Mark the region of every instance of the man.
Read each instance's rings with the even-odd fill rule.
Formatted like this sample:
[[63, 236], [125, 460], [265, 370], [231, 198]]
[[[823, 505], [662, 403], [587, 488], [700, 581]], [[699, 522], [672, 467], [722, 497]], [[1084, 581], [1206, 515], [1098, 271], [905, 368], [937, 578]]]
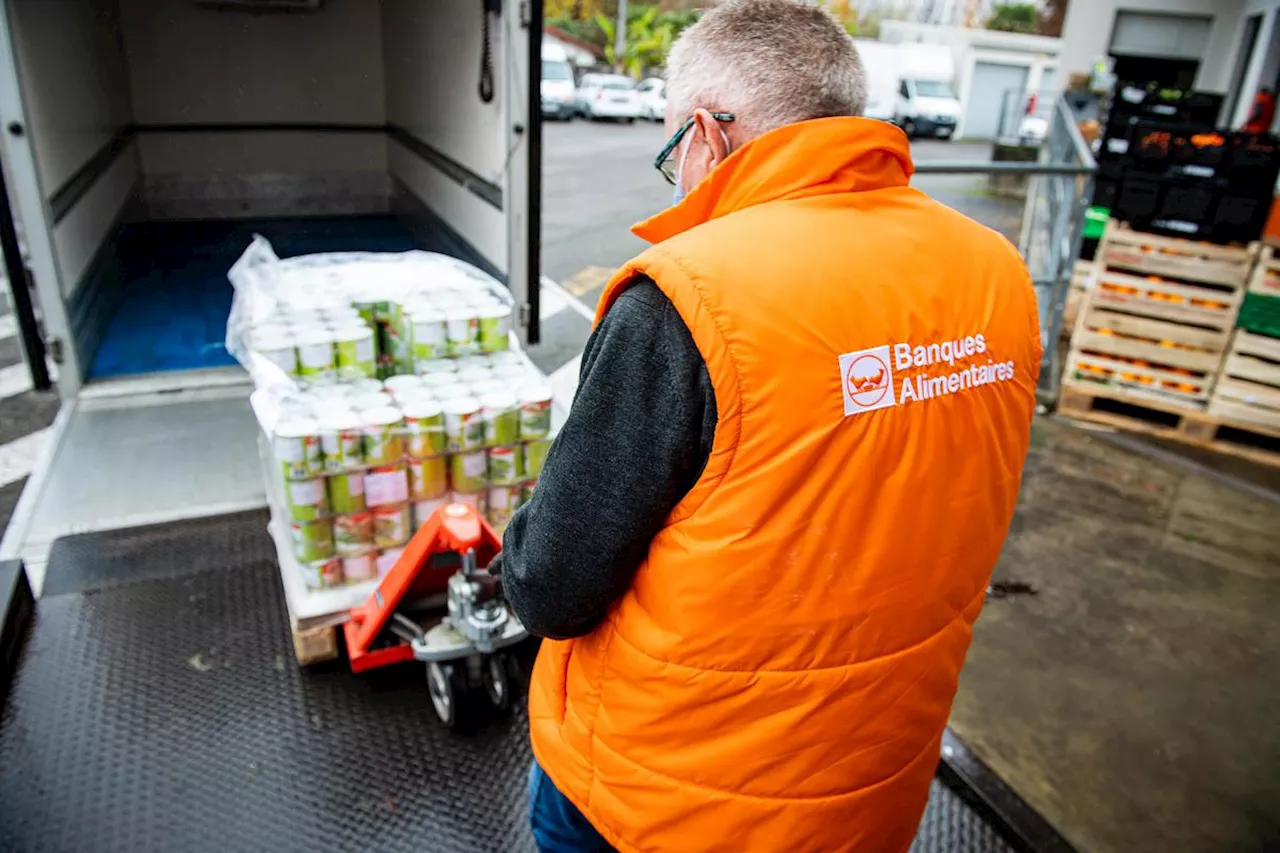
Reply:
[[1028, 439], [1041, 350], [1035, 301], [1026, 269], [1005, 239], [907, 187], [912, 168], [907, 138], [891, 124], [858, 118], [866, 92], [861, 64], [845, 32], [819, 7], [782, 0], [727, 0], [686, 31], [669, 57], [667, 145], [658, 165], [674, 179], [678, 203], [634, 229], [654, 246], [621, 268], [604, 291], [572, 411], [549, 456], [534, 499], [517, 513], [505, 536], [501, 570], [510, 603], [532, 632], [546, 637], [533, 673], [529, 709], [535, 765], [529, 777], [533, 833], [542, 850], [906, 851], [922, 812], [973, 624], [1013, 514]]

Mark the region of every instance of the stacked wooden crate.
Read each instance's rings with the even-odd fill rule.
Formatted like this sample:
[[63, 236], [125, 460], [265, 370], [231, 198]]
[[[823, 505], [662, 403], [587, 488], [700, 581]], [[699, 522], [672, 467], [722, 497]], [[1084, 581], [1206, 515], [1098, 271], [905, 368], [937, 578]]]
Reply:
[[1224, 246], [1136, 232], [1114, 221], [1107, 226], [1096, 257], [1093, 286], [1075, 322], [1059, 408], [1065, 415], [1200, 444], [1212, 444], [1218, 449], [1252, 457], [1258, 448], [1225, 440], [1222, 427], [1257, 430], [1257, 421], [1239, 422], [1234, 408], [1228, 417], [1213, 416], [1210, 403], [1233, 340], [1237, 316], [1254, 269], [1259, 247]]
[[1270, 246], [1263, 246], [1250, 280], [1233, 337], [1209, 406], [1209, 413], [1216, 417], [1249, 424], [1256, 430], [1280, 437], [1280, 252]]

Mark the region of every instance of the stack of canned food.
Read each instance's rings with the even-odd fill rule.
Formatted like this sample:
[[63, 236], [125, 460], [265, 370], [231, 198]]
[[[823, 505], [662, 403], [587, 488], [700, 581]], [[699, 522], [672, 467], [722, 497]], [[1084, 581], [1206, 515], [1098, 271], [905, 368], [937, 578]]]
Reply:
[[399, 295], [395, 300], [385, 298], [385, 290], [326, 300], [322, 293], [304, 306], [279, 301], [249, 328], [246, 336], [249, 348], [291, 377], [310, 383], [431, 372], [431, 362], [443, 358], [457, 358], [503, 351], [509, 349], [512, 309], [501, 297], [482, 287], [450, 287], [446, 285]]
[[464, 502], [476, 507], [498, 528], [532, 492], [550, 445], [552, 390], [542, 377], [526, 369], [518, 353], [501, 351], [491, 355], [414, 359], [418, 373], [308, 385], [286, 394], [270, 440], [283, 478], [284, 508], [289, 520], [293, 552], [304, 568], [305, 584], [315, 589], [372, 579], [389, 571], [411, 534], [447, 501]]

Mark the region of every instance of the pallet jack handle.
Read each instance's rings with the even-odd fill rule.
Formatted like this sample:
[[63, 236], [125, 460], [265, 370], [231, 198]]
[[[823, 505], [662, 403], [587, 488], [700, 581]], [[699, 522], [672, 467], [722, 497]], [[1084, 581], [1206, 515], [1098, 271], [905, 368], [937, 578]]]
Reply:
[[350, 620], [342, 627], [352, 667], [355, 672], [414, 658], [409, 644], [374, 650], [377, 639], [389, 625], [397, 625], [394, 615], [422, 572], [428, 570], [432, 554], [453, 552], [462, 556], [464, 571], [468, 578], [483, 578], [487, 574], [478, 567], [478, 553], [496, 554], [501, 548], [501, 540], [473, 506], [453, 502], [439, 508], [412, 537], [395, 564], [366, 602], [350, 611]]

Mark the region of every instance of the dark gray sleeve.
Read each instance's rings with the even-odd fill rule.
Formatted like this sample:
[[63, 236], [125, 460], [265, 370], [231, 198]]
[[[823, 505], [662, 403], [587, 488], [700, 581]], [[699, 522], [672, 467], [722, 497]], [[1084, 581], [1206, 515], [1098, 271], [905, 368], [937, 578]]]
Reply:
[[577, 394], [567, 420], [551, 448], [531, 501], [516, 513], [506, 531], [499, 564], [507, 599], [527, 628], [536, 635], [557, 639], [584, 635], [594, 629], [629, 586], [653, 539], [674, 507], [697, 481], [710, 455], [716, 422], [715, 399], [706, 365], [673, 305], [651, 280], [641, 278], [619, 296], [585, 346]]

